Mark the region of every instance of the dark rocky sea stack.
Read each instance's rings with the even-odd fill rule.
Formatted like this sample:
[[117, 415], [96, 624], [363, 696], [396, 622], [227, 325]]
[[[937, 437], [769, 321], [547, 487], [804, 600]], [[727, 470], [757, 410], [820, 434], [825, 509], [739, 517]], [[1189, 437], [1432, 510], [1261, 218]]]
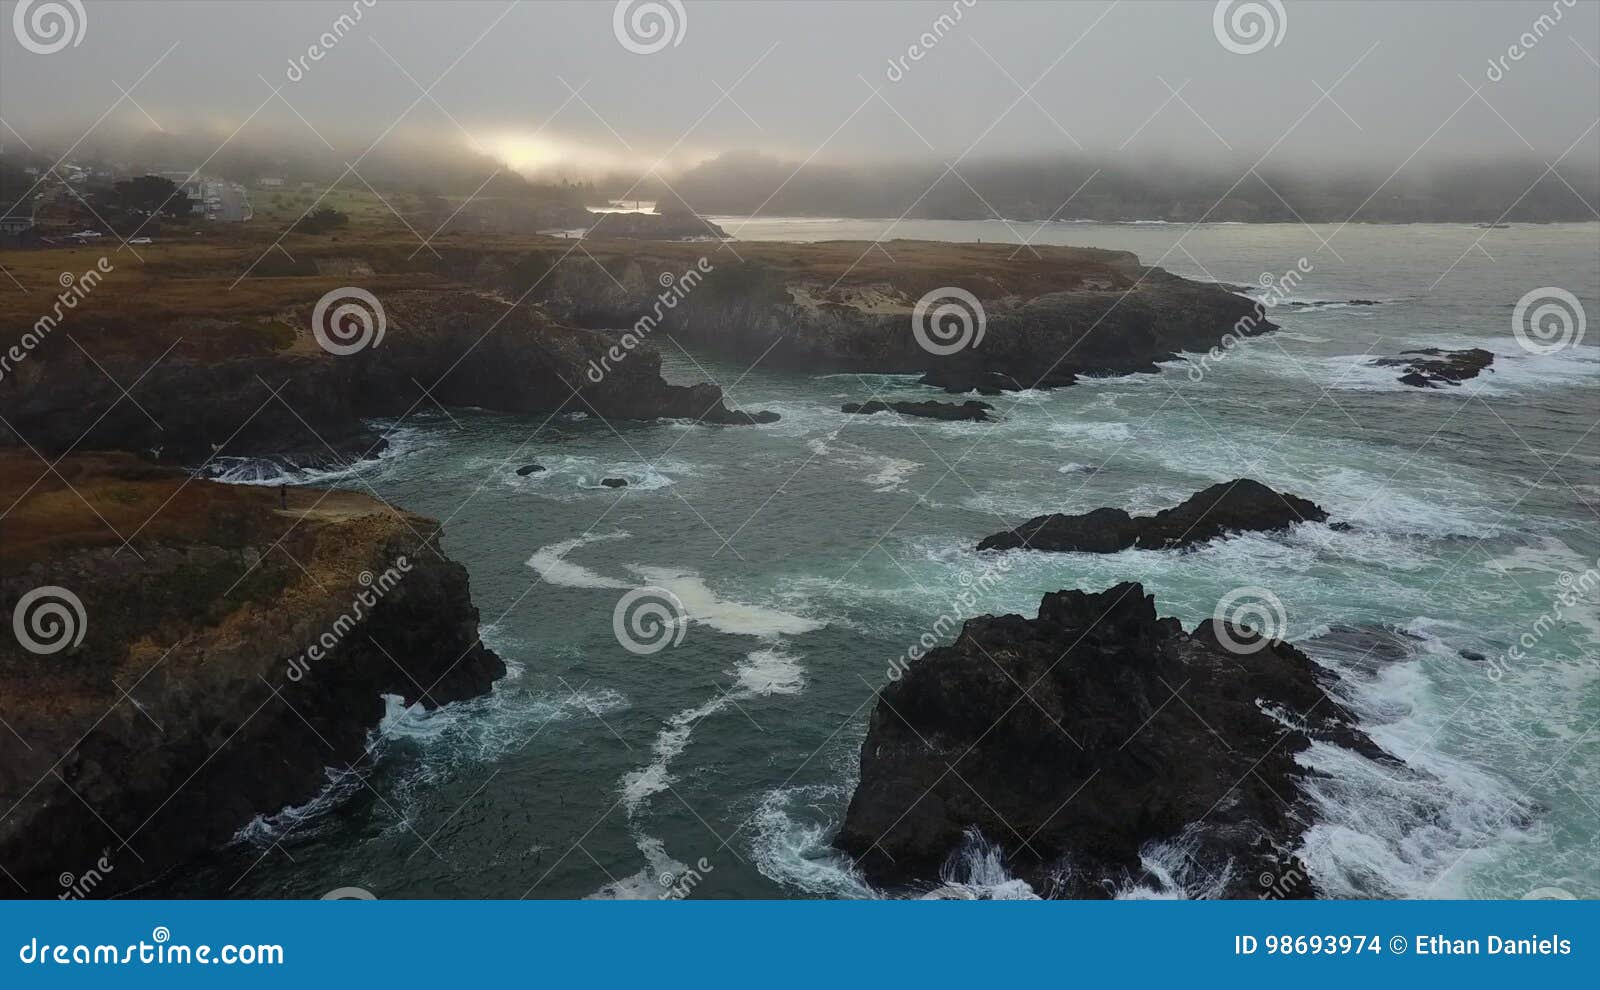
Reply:
[[1262, 876], [1306, 869], [1292, 855], [1311, 817], [1299, 784], [1308, 772], [1294, 758], [1316, 739], [1347, 747], [1375, 760], [1391, 762], [1324, 689], [1333, 676], [1296, 649], [1228, 626], [1227, 637], [1254, 650], [1234, 652], [1220, 643], [1210, 619], [1186, 635], [1175, 618], [1157, 618], [1153, 599], [1135, 582], [1098, 592], [1064, 591], [1045, 595], [1036, 620], [1015, 615], [974, 617], [952, 645], [935, 649], [880, 693], [861, 752], [860, 780], [836, 842], [876, 884], [893, 887], [935, 885], [946, 860], [971, 829], [1005, 849], [1008, 869], [1046, 896], [1096, 898], [1132, 883], [1152, 884], [1139, 855], [1148, 842], [1178, 841], [1187, 852], [1183, 878], [1219, 897], [1260, 896]]
[[1479, 348], [1460, 350], [1442, 350], [1437, 347], [1402, 352], [1399, 357], [1378, 359], [1374, 365], [1398, 367], [1405, 369], [1399, 378], [1402, 383], [1418, 388], [1437, 388], [1447, 385], [1453, 386], [1477, 376], [1492, 364], [1494, 357], [1492, 352]]
[[1131, 516], [1122, 509], [1103, 508], [1076, 515], [1052, 514], [1033, 518], [1011, 531], [991, 535], [980, 542], [978, 550], [1030, 549], [1063, 552], [1111, 553], [1137, 546], [1144, 549], [1171, 549], [1195, 546], [1232, 532], [1280, 530], [1299, 522], [1325, 522], [1329, 515], [1312, 501], [1277, 491], [1251, 479], [1239, 479], [1207, 487], [1179, 505], [1150, 516]]

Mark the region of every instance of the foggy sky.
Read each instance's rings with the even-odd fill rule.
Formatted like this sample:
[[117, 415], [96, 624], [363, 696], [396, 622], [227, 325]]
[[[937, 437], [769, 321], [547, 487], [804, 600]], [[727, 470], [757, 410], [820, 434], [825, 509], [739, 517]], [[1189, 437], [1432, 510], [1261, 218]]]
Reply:
[[[1229, 52], [1213, 33], [1214, 2], [932, 2], [868, 3], [683, 1], [682, 41], [651, 54], [629, 53], [613, 33], [614, 2], [359, 0], [86, 0], [82, 43], [51, 54], [30, 53], [15, 36], [13, 0], [0, 1], [0, 119], [0, 146], [62, 149], [110, 109], [83, 149], [144, 130], [199, 131], [251, 145], [330, 143], [347, 162], [387, 131], [386, 146], [418, 140], [483, 149], [520, 167], [645, 168], [664, 156], [663, 171], [681, 169], [722, 151], [747, 149], [822, 162], [1104, 152], [1137, 160], [1253, 161], [1278, 142], [1268, 161], [1352, 164], [1387, 172], [1425, 145], [1415, 163], [1515, 155], [1553, 161], [1586, 132], [1562, 167], [1593, 172], [1600, 148], [1600, 3], [1595, 0], [1473, 3], [1321, 2], [1283, 0], [1282, 40], [1250, 55]], [[1488, 79], [1489, 64], [1557, 8], [1562, 20], [1495, 81]], [[289, 64], [356, 7], [363, 16], [326, 54], [290, 81]], [[961, 14], [919, 61], [905, 57], [939, 16]], [[903, 59], [899, 81], [890, 80], [890, 59]], [[425, 88], [447, 73], [426, 99], [407, 73]], [[147, 72], [128, 100], [118, 98]]]

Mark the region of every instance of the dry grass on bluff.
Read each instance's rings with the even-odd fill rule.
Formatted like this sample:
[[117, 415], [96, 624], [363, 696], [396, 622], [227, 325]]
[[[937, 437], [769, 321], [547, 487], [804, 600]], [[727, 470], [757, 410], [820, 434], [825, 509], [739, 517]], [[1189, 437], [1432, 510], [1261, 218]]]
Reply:
[[374, 498], [352, 492], [325, 492], [312, 489], [235, 486], [191, 478], [184, 472], [149, 464], [132, 455], [116, 453], [74, 454], [50, 470], [47, 463], [25, 450], [0, 451], [0, 544], [0, 578], [13, 578], [68, 551], [101, 548], [120, 549], [125, 537], [135, 549], [161, 544], [210, 546], [236, 552], [252, 546], [264, 551], [284, 537], [294, 541], [295, 557], [308, 565], [318, 554], [298, 538], [313, 540], [324, 525], [370, 516], [386, 518], [386, 525], [402, 532], [407, 523], [425, 536], [435, 527], [431, 522], [402, 512]]
[[578, 240], [538, 235], [451, 232], [440, 235], [428, 247], [370, 195], [351, 215], [351, 226], [322, 235], [284, 234], [294, 215], [272, 223], [261, 217], [248, 224], [211, 224], [158, 239], [154, 244], [125, 247], [109, 236], [92, 246], [0, 253], [0, 261], [18, 284], [0, 284], [0, 343], [19, 334], [52, 308], [63, 272], [80, 276], [104, 257], [113, 268], [71, 316], [90, 312], [159, 335], [164, 321], [180, 318], [266, 318], [295, 307], [308, 307], [331, 289], [353, 284], [379, 295], [394, 289], [492, 288], [481, 280], [523, 262], [619, 273], [636, 264], [647, 274], [687, 271], [703, 257], [718, 269], [755, 266], [776, 271], [785, 283], [846, 289], [885, 287], [913, 298], [940, 286], [962, 286], [985, 300], [1073, 289], [1121, 289], [1138, 277], [1131, 254], [1093, 249], [909, 241], [865, 242], [663, 242], [622, 239]]

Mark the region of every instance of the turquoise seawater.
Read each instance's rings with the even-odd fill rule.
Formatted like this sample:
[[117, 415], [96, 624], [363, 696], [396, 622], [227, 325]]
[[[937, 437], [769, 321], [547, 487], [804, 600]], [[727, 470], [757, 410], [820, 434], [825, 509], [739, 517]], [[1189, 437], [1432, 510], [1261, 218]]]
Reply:
[[[1125, 249], [1180, 274], [1251, 285], [1307, 262], [1310, 272], [1272, 316], [1284, 328], [1205, 363], [994, 399], [999, 421], [979, 424], [843, 415], [841, 402], [942, 396], [904, 376], [802, 375], [714, 360], [658, 337], [670, 379], [719, 381], [737, 406], [783, 414], [768, 427], [722, 427], [433, 411], [394, 424], [395, 451], [356, 472], [307, 480], [370, 491], [445, 523], [445, 550], [469, 569], [487, 640], [514, 668], [491, 696], [434, 711], [391, 709], [364, 762], [310, 806], [254, 823], [233, 846], [163, 888], [174, 895], [307, 896], [356, 885], [383, 897], [878, 897], [827, 844], [849, 798], [868, 712], [893, 663], [926, 633], [948, 642], [959, 619], [986, 611], [1033, 613], [1043, 592], [1141, 580], [1160, 610], [1193, 626], [1236, 587], [1267, 589], [1281, 604], [1284, 634], [1344, 674], [1337, 694], [1408, 770], [1380, 767], [1331, 747], [1309, 751], [1317, 813], [1301, 853], [1330, 894], [1372, 897], [1518, 897], [1541, 887], [1600, 897], [1600, 433], [1600, 324], [1574, 345], [1534, 354], [1512, 332], [1515, 304], [1534, 289], [1562, 287], [1600, 320], [1600, 224], [1510, 227], [1007, 224], [718, 218], [739, 238], [808, 240], [883, 236], [1090, 245]], [[1349, 531], [1305, 523], [1286, 533], [1233, 537], [1191, 553], [976, 555], [977, 540], [1041, 512], [1163, 508], [1212, 483], [1243, 475], [1316, 501]], [[1416, 391], [1370, 360], [1428, 346], [1492, 349], [1494, 370], [1457, 388]], [[657, 653], [629, 652], [613, 627], [619, 604], [642, 588], [667, 588], [690, 616]], [[1126, 896], [1204, 895], [1176, 845], [1148, 849], [1148, 872], [1123, 886]], [[952, 892], [1027, 895], [980, 842], [950, 865]], [[1349, 628], [1389, 631], [1379, 652], [1351, 649]], [[514, 469], [534, 461], [549, 470], [520, 478]]]

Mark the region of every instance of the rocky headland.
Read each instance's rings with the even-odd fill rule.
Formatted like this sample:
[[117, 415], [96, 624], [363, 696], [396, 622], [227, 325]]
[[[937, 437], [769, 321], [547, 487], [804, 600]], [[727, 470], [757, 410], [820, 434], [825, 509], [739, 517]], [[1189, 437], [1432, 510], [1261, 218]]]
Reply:
[[481, 642], [465, 569], [440, 554], [436, 523], [355, 493], [222, 486], [119, 454], [69, 456], [51, 474], [30, 454], [0, 453], [0, 498], [14, 507], [0, 523], [0, 607], [29, 637], [0, 636], [0, 709], [9, 729], [0, 738], [0, 861], [11, 896], [54, 897], [67, 893], [57, 877], [98, 875], [91, 897], [124, 893], [230, 837], [252, 818], [311, 800], [327, 783], [326, 768], [361, 771], [368, 733], [383, 716], [385, 693], [431, 707], [485, 693], [506, 668]]
[[[670, 332], [679, 343], [720, 357], [800, 370], [929, 374], [929, 383], [959, 391], [1070, 385], [1078, 376], [1151, 372], [1181, 351], [1204, 351], [1228, 333], [1247, 336], [1276, 330], [1259, 303], [1215, 284], [1194, 282], [1142, 264], [1129, 252], [1057, 247], [1018, 252], [1012, 245], [892, 241], [882, 246], [894, 259], [891, 263], [869, 242], [825, 242], [803, 245], [751, 242], [729, 245], [585, 243], [592, 260], [549, 249], [531, 252], [498, 277], [499, 291], [513, 297], [526, 293], [563, 321], [594, 328], [632, 327], [652, 313], [652, 333]], [[923, 299], [963, 304], [968, 319], [925, 330], [936, 351], [919, 342], [913, 314]], [[982, 315], [952, 292], [970, 293]], [[664, 285], [671, 285], [671, 306], [661, 305]]]
[[986, 537], [978, 544], [979, 551], [1021, 549], [1063, 552], [1112, 553], [1135, 547], [1154, 550], [1189, 548], [1235, 532], [1282, 530], [1300, 522], [1325, 522], [1329, 514], [1315, 503], [1245, 478], [1210, 486], [1176, 506], [1148, 516], [1132, 516], [1123, 509], [1107, 507], [1079, 515], [1051, 514], [1032, 518], [1015, 529]]
[[[165, 463], [195, 464], [211, 456], [265, 457], [300, 466], [346, 461], [377, 452], [383, 441], [362, 420], [453, 406], [531, 413], [582, 412], [617, 419], [682, 418], [731, 426], [772, 420], [773, 415], [729, 409], [716, 384], [670, 385], [660, 377], [660, 335], [714, 357], [806, 371], [910, 372], [951, 391], [995, 391], [1071, 384], [1077, 376], [1149, 372], [1181, 350], [1206, 350], [1226, 335], [1275, 330], [1255, 301], [1216, 285], [1193, 282], [1141, 264], [1127, 252], [1051, 247], [1019, 253], [1012, 246], [891, 241], [892, 265], [868, 244], [697, 243], [590, 237], [580, 242], [544, 237], [442, 234], [436, 258], [402, 239], [380, 236], [296, 242], [292, 260], [266, 245], [151, 246], [146, 265], [110, 272], [0, 378], [0, 446], [31, 446], [52, 457], [69, 450], [129, 450]], [[946, 299], [955, 287], [978, 301], [962, 348], [935, 354], [919, 343], [912, 315], [923, 298]], [[332, 354], [311, 332], [320, 299], [348, 303], [351, 287], [372, 293], [384, 311], [371, 333], [334, 339], [343, 350]], [[12, 274], [51, 293], [55, 274], [92, 265], [91, 251], [55, 250], [30, 253]], [[40, 317], [32, 291], [0, 298], [0, 324], [20, 338]]]
[[[1045, 897], [1101, 898], [1136, 885], [1159, 886], [1142, 859], [1156, 844], [1175, 844], [1185, 852], [1175, 880], [1218, 897], [1263, 897], [1263, 878], [1307, 869], [1293, 855], [1313, 816], [1300, 784], [1309, 773], [1295, 758], [1315, 741], [1349, 748], [1370, 759], [1393, 764], [1328, 693], [1334, 676], [1289, 644], [1264, 641], [1247, 631], [1206, 620], [1188, 634], [1174, 618], [1158, 618], [1153, 598], [1138, 583], [1124, 583], [1101, 592], [1063, 591], [1045, 595], [1036, 618], [1011, 615], [970, 618], [953, 644], [934, 649], [881, 691], [861, 751], [859, 781], [836, 841], [873, 883], [892, 888], [933, 889], [948, 858], [973, 830], [1005, 850], [1007, 869]], [[1314, 895], [1316, 877], [1294, 894]]]
[[[0, 446], [27, 444], [51, 457], [71, 449], [132, 451], [162, 463], [196, 465], [217, 457], [263, 458], [299, 467], [343, 463], [379, 453], [385, 440], [363, 421], [464, 406], [523, 413], [580, 413], [620, 420], [683, 418], [709, 424], [743, 425], [777, 418], [730, 409], [716, 384], [669, 385], [660, 376], [660, 352], [644, 347], [608, 362], [614, 343], [607, 335], [561, 325], [533, 306], [512, 306], [468, 288], [398, 289], [381, 294], [383, 334], [325, 338], [349, 353], [331, 352], [311, 329], [319, 285], [274, 282], [276, 308], [230, 313], [149, 314], [93, 298], [0, 381]], [[603, 376], [591, 373], [602, 361], [608, 365]]]

